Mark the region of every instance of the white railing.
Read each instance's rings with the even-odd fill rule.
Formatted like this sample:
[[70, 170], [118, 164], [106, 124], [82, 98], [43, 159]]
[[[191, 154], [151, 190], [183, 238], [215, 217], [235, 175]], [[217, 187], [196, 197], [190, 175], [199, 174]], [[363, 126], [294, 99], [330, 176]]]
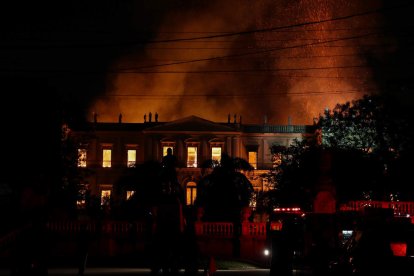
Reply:
[[414, 202], [402, 201], [394, 201], [390, 202], [386, 201], [350, 201], [345, 204], [340, 205], [340, 210], [343, 211], [357, 211], [361, 210], [366, 207], [379, 208], [383, 208], [392, 209], [394, 210], [394, 214], [401, 215], [407, 215], [414, 216]]
[[234, 228], [233, 223], [227, 222], [196, 222], [195, 227], [196, 234], [197, 236], [201, 236], [208, 235], [213, 236], [232, 237], [234, 233]]
[[265, 238], [266, 236], [267, 231], [266, 222], [243, 222], [242, 225], [242, 236], [247, 237]]
[[[91, 232], [96, 232], [100, 231], [103, 233], [116, 235], [131, 234], [135, 233], [139, 235], [144, 234], [146, 230], [149, 226], [144, 222], [136, 221], [137, 222], [119, 221], [89, 221], [85, 222], [79, 221], [51, 221], [47, 223], [48, 229], [53, 232], [70, 233], [81, 231], [81, 228], [86, 226], [86, 229]], [[340, 206], [340, 211], [359, 211], [366, 207], [393, 209], [396, 216], [407, 215], [414, 217], [414, 202], [396, 202], [374, 201], [351, 201]], [[200, 236], [233, 237], [235, 229], [233, 223], [229, 222], [207, 222], [197, 221], [195, 224], [195, 235]], [[244, 221], [241, 225], [241, 235], [244, 237], [266, 237], [267, 229], [266, 222], [252, 222]]]
[[82, 227], [86, 227], [85, 229], [90, 232], [95, 232], [102, 231], [103, 233], [114, 234], [127, 234], [133, 231], [139, 234], [144, 233], [145, 229], [145, 223], [141, 222], [112, 221], [91, 221], [85, 222], [73, 220], [68, 221], [51, 221], [47, 223], [47, 227], [49, 231], [56, 232], [71, 233], [75, 232], [76, 233], [81, 231]]

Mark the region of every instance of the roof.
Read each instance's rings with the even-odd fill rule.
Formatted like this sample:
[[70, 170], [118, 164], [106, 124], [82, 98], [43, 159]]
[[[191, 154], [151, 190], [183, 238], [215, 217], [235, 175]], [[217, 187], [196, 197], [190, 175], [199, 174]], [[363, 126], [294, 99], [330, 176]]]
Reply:
[[75, 128], [77, 130], [85, 131], [89, 130], [100, 131], [142, 131], [146, 133], [177, 132], [206, 132], [215, 133], [213, 132], [236, 133], [242, 132], [247, 133], [311, 133], [314, 131], [312, 126], [306, 125], [281, 125], [245, 124], [233, 123], [215, 122], [198, 117], [194, 115], [168, 122], [156, 122], [134, 123], [97, 122], [97, 123], [92, 122]]
[[196, 116], [190, 116], [184, 118], [151, 127], [144, 130], [144, 132], [171, 132], [184, 131], [205, 132], [239, 132], [239, 129], [233, 124], [225, 125], [207, 120]]

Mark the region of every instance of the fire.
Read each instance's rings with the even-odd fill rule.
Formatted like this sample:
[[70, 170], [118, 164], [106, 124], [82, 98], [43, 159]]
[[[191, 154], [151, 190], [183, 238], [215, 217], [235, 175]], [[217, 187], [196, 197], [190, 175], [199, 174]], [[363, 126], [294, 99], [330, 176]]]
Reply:
[[116, 121], [118, 114], [122, 113], [125, 122], [143, 122], [143, 114], [151, 112], [160, 114], [160, 121], [168, 121], [193, 114], [214, 121], [226, 121], [228, 113], [242, 115], [244, 123], [262, 123], [265, 115], [269, 123], [286, 124], [289, 116], [292, 124], [309, 124], [326, 108], [332, 108], [337, 104], [359, 98], [364, 94], [376, 93], [376, 84], [366, 53], [370, 53], [371, 57], [385, 54], [375, 52], [371, 46], [387, 39], [371, 33], [381, 25], [381, 15], [375, 13], [345, 19], [298, 27], [292, 25], [361, 13], [378, 8], [377, 2], [339, 0], [335, 1], [271, 1], [239, 1], [211, 1], [207, 4], [169, 12], [160, 24], [154, 41], [161, 41], [222, 34], [281, 26], [293, 26], [279, 31], [256, 32], [230, 36], [158, 43], [148, 43], [144, 47], [135, 47], [115, 62], [108, 74], [108, 83], [105, 95], [97, 100], [90, 109], [97, 112], [101, 121]]

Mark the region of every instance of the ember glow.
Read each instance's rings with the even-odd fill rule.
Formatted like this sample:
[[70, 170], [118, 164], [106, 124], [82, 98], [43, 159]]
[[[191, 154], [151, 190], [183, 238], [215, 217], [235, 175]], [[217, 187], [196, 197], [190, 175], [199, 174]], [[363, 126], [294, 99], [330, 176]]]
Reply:
[[[90, 106], [90, 114], [98, 112], [100, 121], [116, 121], [122, 112], [124, 122], [143, 122], [144, 114], [158, 112], [160, 121], [168, 121], [191, 115], [200, 116], [213, 121], [226, 121], [228, 113], [241, 115], [244, 123], [262, 123], [265, 116], [270, 124], [287, 124], [289, 116], [291, 124], [309, 124], [326, 108], [333, 108], [335, 104], [359, 98], [364, 94], [377, 93], [377, 87], [368, 57], [373, 60], [397, 50], [394, 46], [384, 45], [393, 41], [392, 35], [381, 32], [383, 25], [382, 13], [374, 11], [382, 7], [381, 1], [318, 0], [282, 1], [261, 0], [257, 1], [208, 1], [190, 6], [168, 11], [156, 29], [148, 30], [157, 34], [143, 45], [134, 45], [114, 62], [108, 71], [106, 92]], [[287, 28], [267, 30], [283, 26]], [[240, 35], [226, 35], [240, 32]]]

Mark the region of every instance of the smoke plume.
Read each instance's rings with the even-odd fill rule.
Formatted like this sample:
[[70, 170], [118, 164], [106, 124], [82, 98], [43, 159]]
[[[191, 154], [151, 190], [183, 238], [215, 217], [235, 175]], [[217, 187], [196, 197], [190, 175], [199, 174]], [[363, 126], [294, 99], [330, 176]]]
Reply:
[[[377, 88], [366, 56], [378, 58], [394, 49], [380, 46], [391, 39], [377, 32], [382, 26], [381, 13], [369, 12], [382, 7], [380, 1], [321, 0], [277, 1], [266, 0], [252, 1], [217, 1], [201, 3], [190, 1], [191, 5], [185, 6], [176, 5], [165, 11], [156, 26], [150, 30], [155, 35], [142, 46], [131, 46], [112, 65], [108, 71], [107, 86], [104, 96], [97, 99], [90, 109], [90, 113], [97, 112], [101, 121], [116, 121], [119, 113], [123, 113], [123, 120], [127, 122], [142, 122], [145, 113], [159, 113], [159, 121], [168, 121], [187, 116], [194, 115], [215, 121], [226, 121], [228, 113], [243, 117], [243, 123], [262, 123], [265, 115], [271, 124], [287, 124], [289, 116], [292, 124], [309, 124], [326, 108], [332, 108], [337, 104], [359, 98], [364, 94], [376, 93]], [[209, 37], [213, 35], [218, 37], [187, 40], [179, 40], [185, 38]], [[280, 29], [267, 30], [281, 26], [288, 26]], [[225, 35], [241, 31], [239, 35]], [[334, 19], [345, 16], [350, 16], [345, 19]]]

